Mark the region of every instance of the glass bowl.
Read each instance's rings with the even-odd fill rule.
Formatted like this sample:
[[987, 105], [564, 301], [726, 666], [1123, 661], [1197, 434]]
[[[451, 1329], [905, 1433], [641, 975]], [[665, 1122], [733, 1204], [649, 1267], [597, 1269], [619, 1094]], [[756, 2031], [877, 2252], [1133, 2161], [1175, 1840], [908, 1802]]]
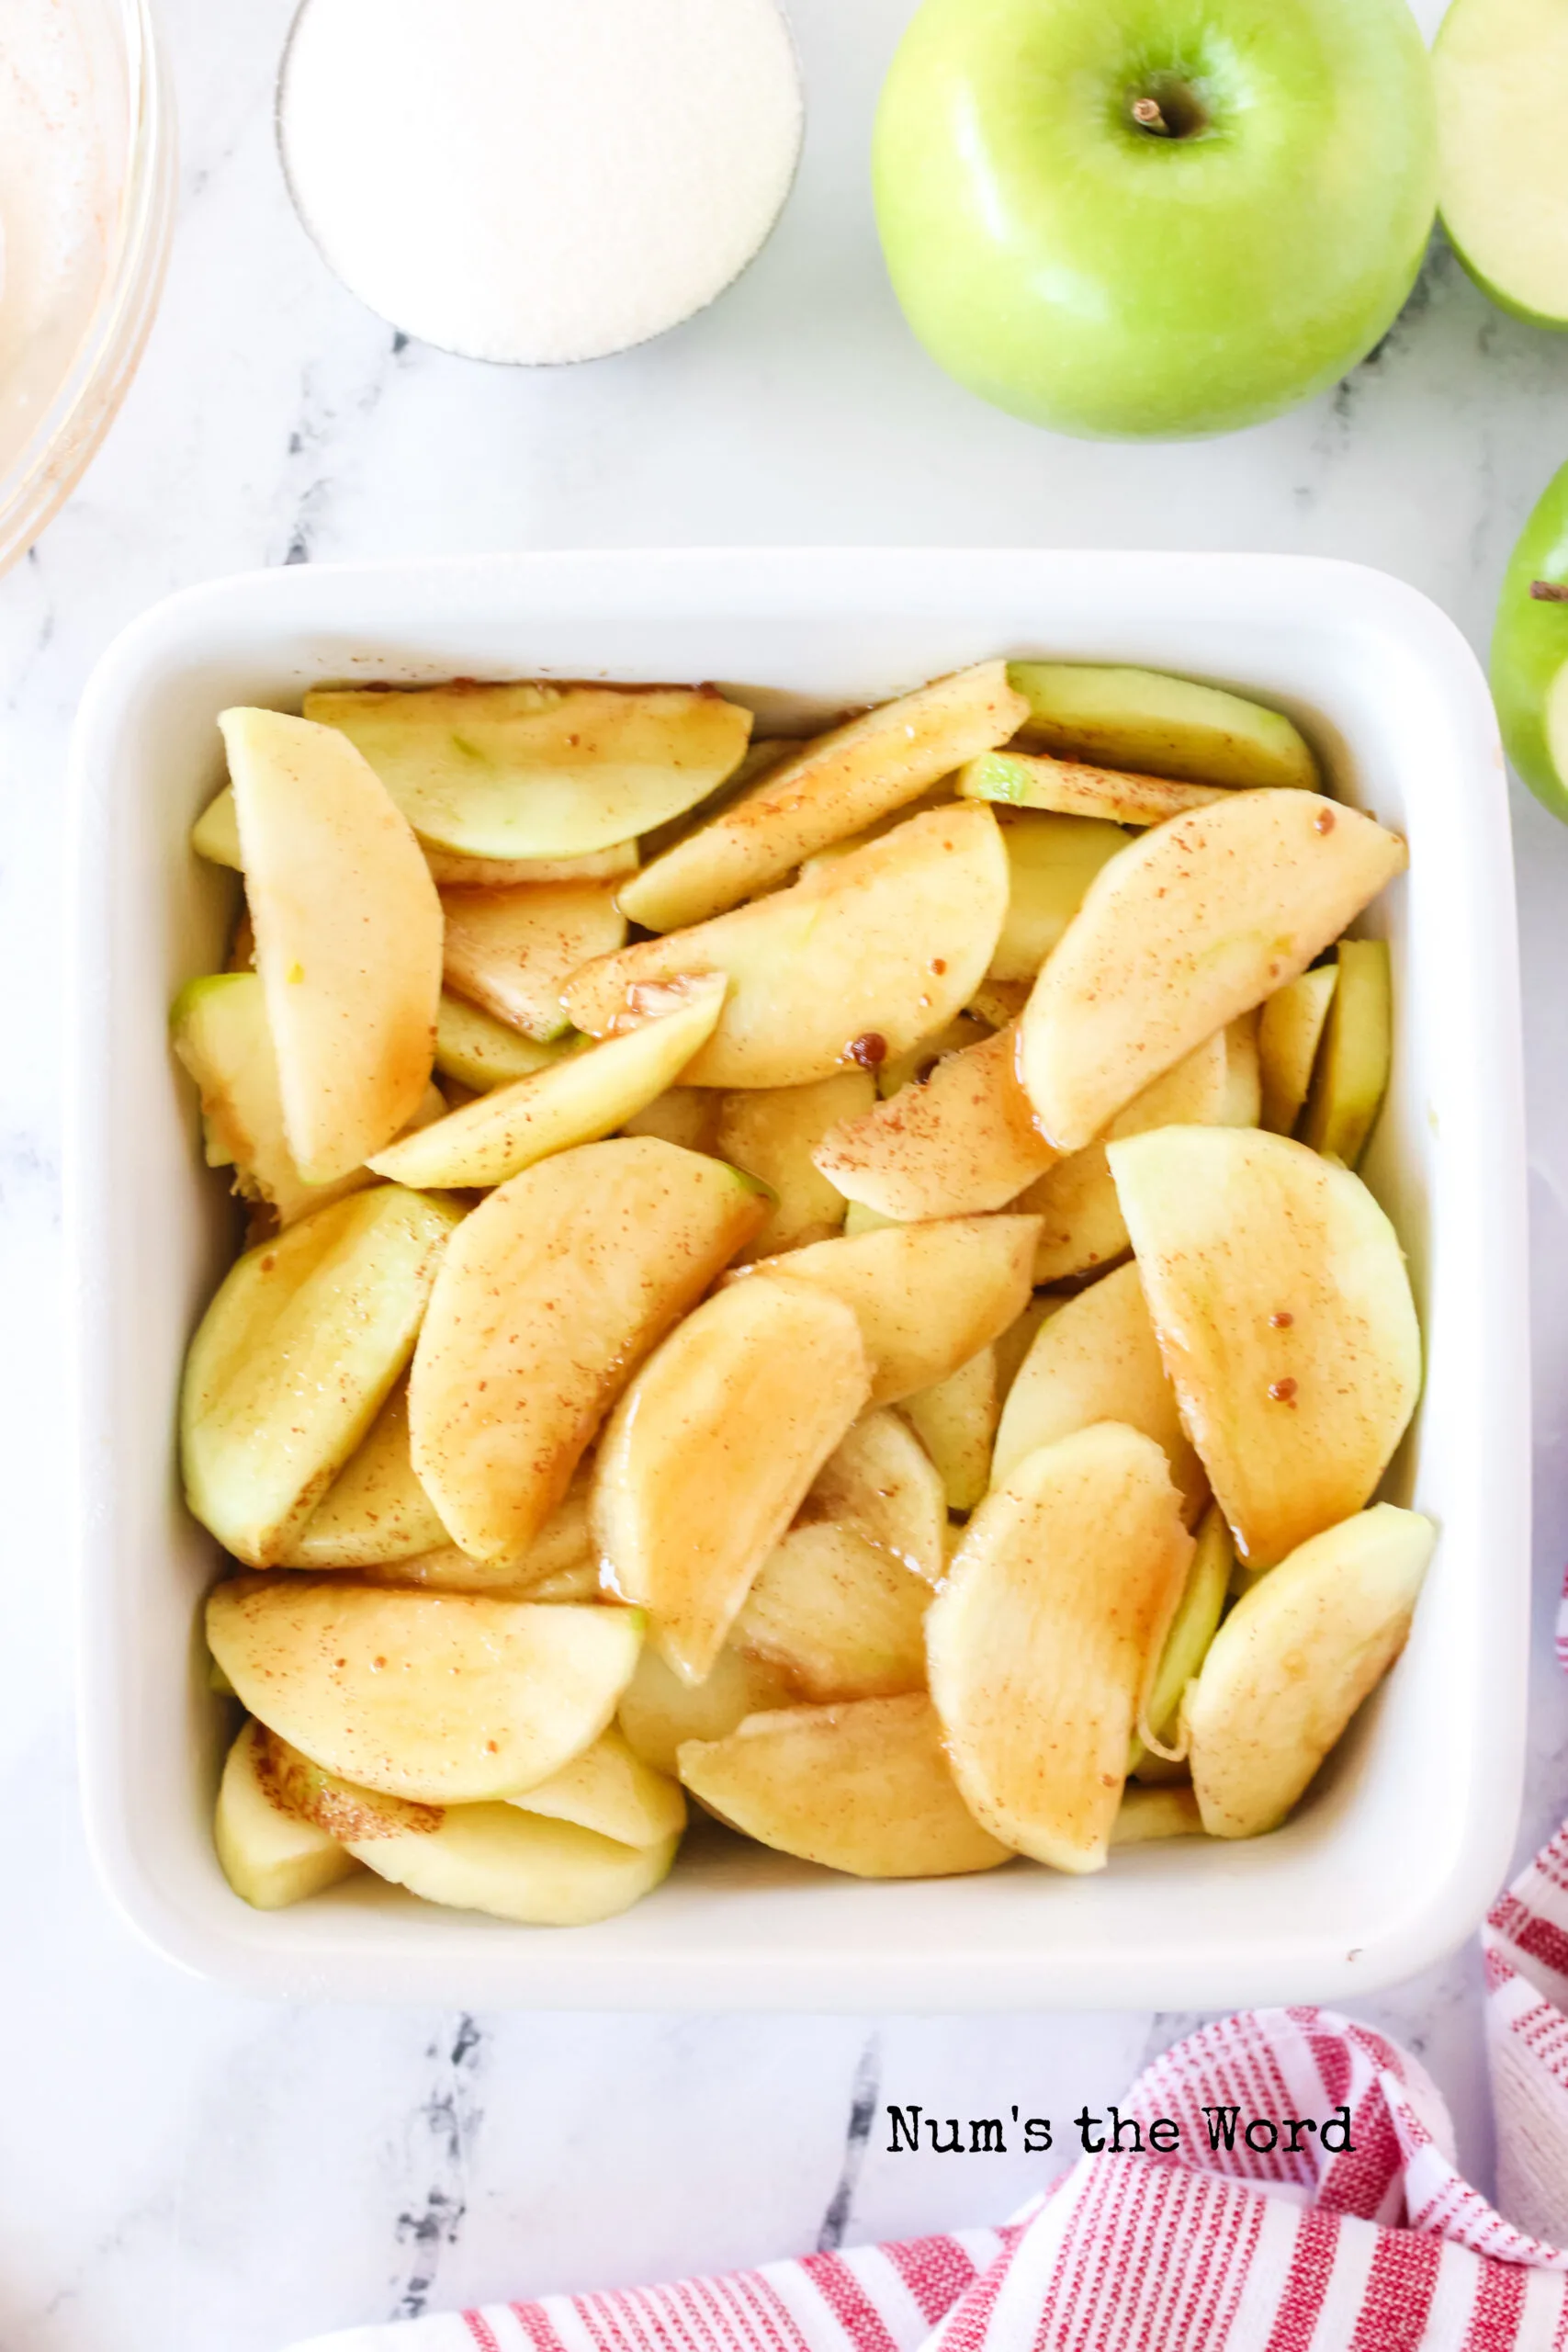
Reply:
[[27, 551], [74, 487], [120, 406], [144, 347], [163, 281], [175, 207], [175, 141], [172, 91], [149, 0], [52, 0], [27, 25], [28, 8], [19, 6], [6, 47], [14, 42], [12, 88], [32, 93], [17, 99], [46, 169], [35, 173], [24, 150], [12, 191], [0, 177], [0, 224], [13, 266], [0, 292], [0, 571]]

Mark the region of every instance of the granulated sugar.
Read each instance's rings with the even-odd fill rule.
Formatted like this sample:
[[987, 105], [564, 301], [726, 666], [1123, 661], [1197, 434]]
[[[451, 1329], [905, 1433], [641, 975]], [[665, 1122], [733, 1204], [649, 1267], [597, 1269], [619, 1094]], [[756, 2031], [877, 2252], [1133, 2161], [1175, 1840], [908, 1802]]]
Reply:
[[653, 336], [703, 308], [743, 269], [764, 240], [788, 192], [802, 134], [802, 99], [793, 45], [774, 0], [306, 0], [285, 62], [278, 105], [284, 164], [299, 213], [330, 266], [364, 301], [404, 332], [457, 353], [503, 362], [555, 362], [600, 356]]

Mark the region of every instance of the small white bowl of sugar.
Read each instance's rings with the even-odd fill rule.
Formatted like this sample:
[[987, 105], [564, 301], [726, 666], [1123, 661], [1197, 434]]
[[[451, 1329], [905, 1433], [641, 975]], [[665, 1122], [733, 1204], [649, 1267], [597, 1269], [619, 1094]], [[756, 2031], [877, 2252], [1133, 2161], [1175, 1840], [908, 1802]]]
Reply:
[[788, 195], [799, 153], [805, 112], [796, 55], [777, 0], [303, 0], [285, 56], [278, 88], [278, 133], [285, 175], [302, 221], [329, 266], [355, 295], [400, 331], [457, 355], [502, 363], [540, 365], [602, 357], [655, 337], [705, 308], [743, 271], [765, 241]]

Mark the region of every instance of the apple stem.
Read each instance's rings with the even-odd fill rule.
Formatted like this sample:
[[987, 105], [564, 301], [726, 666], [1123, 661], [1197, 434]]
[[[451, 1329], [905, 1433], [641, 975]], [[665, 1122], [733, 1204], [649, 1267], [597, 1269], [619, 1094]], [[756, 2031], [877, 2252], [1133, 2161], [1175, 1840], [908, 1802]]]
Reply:
[[1539, 601], [1554, 602], [1568, 602], [1568, 585], [1538, 579], [1531, 582], [1529, 593], [1532, 599]]
[[1145, 130], [1159, 135], [1170, 136], [1170, 130], [1157, 100], [1151, 96], [1144, 96], [1134, 100], [1130, 110], [1134, 119]]

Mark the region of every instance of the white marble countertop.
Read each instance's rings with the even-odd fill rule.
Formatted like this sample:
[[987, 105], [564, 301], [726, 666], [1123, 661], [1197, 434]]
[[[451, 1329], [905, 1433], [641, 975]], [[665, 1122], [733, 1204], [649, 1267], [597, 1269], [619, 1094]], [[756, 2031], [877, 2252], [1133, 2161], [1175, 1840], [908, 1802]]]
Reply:
[[[266, 2352], [301, 2334], [447, 2302], [669, 2275], [851, 2238], [1003, 2215], [1038, 2182], [1024, 2158], [889, 2157], [851, 2122], [867, 2094], [969, 2114], [1027, 2098], [1059, 2115], [1115, 2097], [1147, 2050], [1184, 2030], [1181, 2018], [829, 2020], [479, 2017], [267, 2007], [187, 1980], [145, 1951], [110, 1912], [90, 1875], [73, 1792], [58, 1226], [63, 741], [83, 679], [118, 627], [167, 590], [237, 568], [349, 556], [581, 545], [764, 541], [986, 543], [1299, 550], [1362, 559], [1425, 589], [1483, 646], [1506, 553], [1541, 482], [1568, 452], [1568, 345], [1493, 311], [1439, 248], [1386, 344], [1332, 395], [1275, 425], [1208, 446], [1125, 448], [1053, 440], [978, 405], [928, 364], [904, 331], [880, 271], [866, 187], [864, 143], [876, 84], [911, 0], [793, 0], [812, 108], [804, 168], [785, 220], [752, 272], [710, 314], [626, 359], [535, 376], [466, 365], [397, 341], [329, 279], [290, 214], [272, 152], [270, 87], [292, 0], [164, 0], [184, 123], [183, 209], [164, 311], [126, 412], [68, 511], [0, 590], [0, 984], [12, 1009], [0, 1063], [0, 1489], [9, 1498], [0, 1636], [1, 2012], [12, 2019], [0, 2129], [0, 2341], [8, 2352]], [[1531, 1095], [1539, 1608], [1526, 1845], [1568, 1811], [1568, 1688], [1550, 1662], [1549, 1623], [1568, 1535], [1568, 990], [1562, 987], [1568, 833], [1516, 795]], [[1487, 2177], [1485, 2098], [1472, 1951], [1366, 2007], [1424, 2053], [1457, 2110], [1465, 2162]]]

